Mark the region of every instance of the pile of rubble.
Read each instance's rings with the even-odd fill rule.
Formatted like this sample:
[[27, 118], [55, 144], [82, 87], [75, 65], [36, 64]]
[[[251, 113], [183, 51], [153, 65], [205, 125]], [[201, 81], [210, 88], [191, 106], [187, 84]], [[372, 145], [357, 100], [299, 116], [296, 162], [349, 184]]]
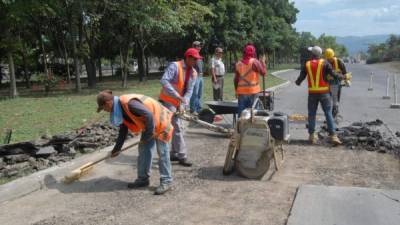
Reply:
[[83, 129], [78, 132], [71, 133], [49, 137], [44, 136], [40, 139], [35, 141], [23, 142], [5, 145], [0, 145], [0, 178], [10, 178], [10, 179], [27, 175], [32, 173], [70, 160], [82, 154], [90, 153], [96, 150], [112, 145], [115, 141], [118, 134], [118, 129], [105, 123], [97, 123]]
[[[388, 128], [384, 124], [381, 120], [377, 119], [377, 120], [369, 122], [357, 122], [353, 123], [349, 126], [339, 128], [337, 132], [338, 136], [346, 147], [350, 149], [364, 149], [370, 151], [376, 151], [381, 153], [385, 153], [390, 152], [400, 156], [400, 143], [398, 138], [396, 137], [398, 134], [392, 134]], [[326, 126], [323, 126], [323, 129], [319, 133], [320, 139], [326, 139], [328, 135], [327, 133]]]

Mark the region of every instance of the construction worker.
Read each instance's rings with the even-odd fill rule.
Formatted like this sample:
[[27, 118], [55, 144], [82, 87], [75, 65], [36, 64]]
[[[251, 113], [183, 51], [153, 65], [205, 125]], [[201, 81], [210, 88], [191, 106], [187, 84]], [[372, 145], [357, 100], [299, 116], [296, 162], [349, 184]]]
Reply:
[[[197, 49], [193, 48], [189, 48], [184, 55], [184, 60], [174, 62], [169, 65], [164, 74], [161, 80], [162, 88], [159, 98], [160, 102], [172, 112], [183, 111], [187, 108], [193, 91], [197, 76], [197, 72], [193, 67], [199, 59], [202, 59]], [[188, 167], [192, 166], [192, 162], [189, 161], [187, 155], [187, 149], [183, 135], [183, 126], [182, 122], [177, 115], [174, 115], [172, 119], [172, 124], [174, 127], [174, 131], [172, 139], [171, 156], [171, 161], [178, 161], [180, 165]]]
[[[337, 117], [339, 113], [339, 107], [341, 92], [342, 87], [341, 83], [339, 79], [333, 79], [333, 77], [329, 76], [328, 77], [328, 81], [330, 85], [330, 91], [332, 98], [332, 114], [335, 120], [337, 121]], [[336, 57], [335, 56], [334, 50], [328, 47], [325, 51], [325, 57], [330, 64], [335, 72], [343, 75], [347, 73], [346, 68], [344, 62]]]
[[234, 83], [236, 94], [238, 98], [238, 113], [239, 117], [244, 109], [251, 108], [258, 94], [261, 90], [259, 83], [259, 75], [266, 76], [265, 56], [260, 61], [256, 59], [256, 50], [254, 46], [250, 44], [245, 46], [242, 60], [236, 63], [235, 70], [235, 74]]
[[336, 129], [332, 114], [332, 105], [329, 87], [327, 80], [328, 75], [331, 75], [333, 78], [341, 80], [341, 79], [345, 79], [342, 74], [338, 74], [334, 71], [329, 63], [325, 60], [321, 58], [322, 54], [322, 50], [319, 46], [315, 46], [309, 48], [312, 54], [312, 58], [306, 62], [304, 67], [302, 67], [301, 72], [295, 83], [299, 86], [306, 77], [308, 81], [308, 125], [309, 139], [311, 144], [316, 144], [318, 140], [318, 137], [315, 132], [316, 120], [316, 114], [318, 107], [318, 105], [320, 102], [325, 115], [328, 127], [328, 131], [331, 139], [331, 142], [336, 145], [341, 144], [341, 142], [336, 134]]
[[129, 130], [133, 133], [137, 133], [141, 132], [141, 138], [139, 146], [139, 154], [137, 164], [137, 179], [132, 183], [128, 183], [128, 188], [134, 189], [149, 186], [149, 180], [151, 169], [154, 148], [156, 145], [159, 157], [160, 186], [157, 187], [154, 193], [157, 195], [163, 194], [171, 189], [172, 178], [169, 148], [169, 142], [172, 138], [173, 128], [171, 121], [173, 113], [163, 106], [157, 101], [149, 97], [138, 94], [131, 94], [119, 96], [114, 96], [110, 90], [101, 91], [97, 96], [97, 101], [98, 107], [97, 112], [103, 110], [110, 113], [110, 120], [112, 124], [119, 127], [119, 132], [117, 140], [111, 153], [111, 157], [115, 157], [120, 153]]

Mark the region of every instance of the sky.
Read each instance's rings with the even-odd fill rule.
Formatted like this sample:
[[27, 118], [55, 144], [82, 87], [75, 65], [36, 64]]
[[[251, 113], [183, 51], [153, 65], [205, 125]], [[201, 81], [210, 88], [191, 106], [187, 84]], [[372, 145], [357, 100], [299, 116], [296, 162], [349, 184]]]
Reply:
[[297, 21], [295, 27], [297, 31], [310, 31], [314, 36], [318, 36], [323, 33], [335, 36], [359, 36], [370, 35], [393, 34], [400, 34], [400, 0], [289, 0], [295, 3], [296, 8], [300, 10], [297, 16]]

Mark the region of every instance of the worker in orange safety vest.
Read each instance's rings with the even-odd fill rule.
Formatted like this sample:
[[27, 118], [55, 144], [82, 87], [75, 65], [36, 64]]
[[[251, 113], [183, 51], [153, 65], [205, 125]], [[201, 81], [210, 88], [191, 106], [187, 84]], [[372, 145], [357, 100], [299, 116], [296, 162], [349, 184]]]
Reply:
[[259, 82], [259, 75], [266, 76], [265, 56], [259, 61], [256, 57], [256, 49], [253, 45], [249, 44], [244, 47], [243, 57], [240, 61], [236, 63], [235, 70], [235, 76], [234, 83], [236, 94], [238, 98], [238, 113], [239, 117], [244, 109], [251, 108], [258, 94], [261, 90]]
[[110, 113], [110, 122], [114, 125], [119, 127], [119, 132], [117, 140], [111, 153], [111, 157], [116, 157], [120, 153], [125, 140], [128, 134], [128, 130], [134, 133], [142, 133], [139, 148], [139, 153], [137, 165], [137, 170], [138, 178], [133, 182], [128, 184], [128, 188], [132, 189], [149, 186], [149, 179], [151, 172], [153, 153], [153, 148], [157, 147], [159, 158], [160, 186], [156, 187], [155, 194], [159, 195], [163, 194], [171, 189], [172, 177], [169, 148], [169, 143], [172, 137], [173, 129], [171, 122], [173, 113], [163, 106], [156, 100], [146, 96], [138, 94], [131, 94], [119, 96], [114, 96], [110, 90], [101, 91], [97, 96], [97, 101], [98, 107], [97, 112], [103, 110]]

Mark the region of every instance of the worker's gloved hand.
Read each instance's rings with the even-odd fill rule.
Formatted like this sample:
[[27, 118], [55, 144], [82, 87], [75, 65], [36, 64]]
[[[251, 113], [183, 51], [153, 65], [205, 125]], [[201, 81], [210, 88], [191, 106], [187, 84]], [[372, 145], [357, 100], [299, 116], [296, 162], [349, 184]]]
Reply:
[[180, 105], [187, 105], [188, 103], [185, 97], [181, 96], [180, 98], [179, 96], [179, 99], [181, 103]]
[[351, 80], [352, 76], [352, 74], [351, 73], [347, 73], [343, 76], [345, 76], [345, 80]]
[[296, 79], [295, 84], [298, 86], [300, 86], [301, 82], [297, 80]]
[[121, 150], [119, 149], [113, 149], [110, 154], [111, 158], [113, 158], [117, 156], [121, 153]]

